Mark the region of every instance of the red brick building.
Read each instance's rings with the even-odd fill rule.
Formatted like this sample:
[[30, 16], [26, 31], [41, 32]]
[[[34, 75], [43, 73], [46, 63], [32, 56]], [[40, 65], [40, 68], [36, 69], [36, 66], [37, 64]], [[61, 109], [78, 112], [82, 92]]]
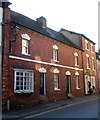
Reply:
[[[95, 86], [95, 90], [99, 89], [98, 88], [97, 73], [96, 68], [97, 70], [96, 62], [93, 67], [91, 62], [94, 62], [96, 58], [95, 53], [96, 52], [92, 53], [89, 51], [85, 51], [84, 44], [84, 38], [82, 35], [82, 48], [73, 42], [66, 36], [64, 35], [60, 32], [55, 31], [47, 27], [46, 23], [46, 19], [43, 17], [39, 18], [35, 21], [23, 15], [10, 10], [8, 6], [9, 6], [10, 2], [4, 2], [6, 3], [2, 3], [3, 19], [2, 24], [2, 43], [3, 47], [2, 51], [3, 55], [2, 66], [2, 94], [3, 104], [6, 104], [9, 100], [11, 105], [11, 106], [22, 105], [27, 105], [39, 102], [44, 97], [50, 101], [55, 100], [65, 99], [69, 96], [82, 96], [88, 93], [86, 91], [86, 85], [89, 83], [85, 83], [84, 75], [88, 73], [91, 74], [91, 78], [94, 77], [93, 80], [92, 84]], [[90, 63], [90, 67], [94, 68], [94, 71], [90, 69], [91, 70], [86, 70], [86, 61], [85, 57], [91, 56], [93, 56], [92, 57], [94, 61], [92, 61], [89, 59]], [[90, 44], [94, 46], [94, 44], [92, 44], [88, 41]]]
[[96, 56], [95, 47], [95, 43], [88, 38], [82, 34], [81, 34], [74, 32], [63, 29], [61, 29], [60, 32], [64, 35], [66, 36], [73, 42], [81, 49], [83, 50], [82, 55], [83, 66], [84, 78], [85, 94], [88, 94], [88, 90], [89, 90], [88, 86], [88, 82], [92, 83], [91, 84], [91, 88], [94, 89], [95, 92], [99, 91], [98, 90], [98, 80], [97, 67]]

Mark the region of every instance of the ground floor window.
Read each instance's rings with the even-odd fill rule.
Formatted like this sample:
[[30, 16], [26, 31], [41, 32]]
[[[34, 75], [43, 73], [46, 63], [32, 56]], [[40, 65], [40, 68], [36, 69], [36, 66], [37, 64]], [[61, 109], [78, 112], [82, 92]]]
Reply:
[[58, 73], [54, 73], [54, 90], [58, 89]]
[[95, 77], [93, 75], [91, 78], [91, 88], [96, 88], [95, 81]]
[[34, 89], [33, 82], [33, 71], [27, 70], [17, 70], [17, 68], [14, 72], [14, 92], [17, 93], [28, 93], [33, 92], [33, 87]]
[[80, 86], [79, 77], [80, 76], [76, 75], [76, 89], [80, 89]]

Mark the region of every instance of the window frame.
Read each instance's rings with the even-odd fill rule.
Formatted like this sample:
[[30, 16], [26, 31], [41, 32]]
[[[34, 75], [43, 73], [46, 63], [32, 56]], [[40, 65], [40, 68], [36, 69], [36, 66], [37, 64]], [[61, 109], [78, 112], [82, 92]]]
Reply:
[[85, 49], [88, 50], [89, 50], [89, 44], [87, 40], [85, 40]]
[[93, 88], [93, 85], [96, 89], [96, 81], [94, 80], [96, 80], [95, 77], [96, 76], [91, 76], [91, 88]]
[[80, 86], [79, 75], [76, 75], [76, 89], [80, 89]]
[[88, 54], [86, 54], [86, 68], [89, 69], [90, 69], [90, 59]]
[[58, 61], [58, 51], [59, 50], [55, 49], [53, 51], [53, 59], [54, 61]]
[[[34, 74], [33, 70], [29, 70], [19, 69], [14, 69], [14, 93], [33, 93], [34, 91]], [[18, 75], [17, 77], [17, 72], [22, 73], [23, 73], [22, 82], [22, 89], [17, 90], [16, 87], [17, 89], [17, 79]], [[29, 78], [28, 82], [26, 82], [28, 81], [24, 79], [26, 79], [25, 73], [29, 73], [29, 77], [28, 75]], [[28, 83], [29, 81], [29, 84], [27, 85], [26, 86], [30, 87], [28, 88], [30, 89], [25, 89], [25, 83], [25, 82]], [[20, 81], [19, 79], [18, 83]], [[21, 77], [20, 75], [19, 78]], [[21, 86], [20, 84], [19, 86]], [[30, 74], [31, 74], [31, 75], [30, 76]]]
[[[27, 55], [29, 55], [29, 40], [25, 39], [22, 38], [22, 54]], [[27, 42], [25, 43], [28, 45], [24, 46], [23, 45], [23, 40]], [[23, 47], [24, 47], [27, 52], [23, 52]]]
[[[54, 90], [60, 90], [59, 87], [59, 74], [58, 73], [54, 73]], [[55, 78], [56, 78], [56, 79], [55, 80]], [[56, 84], [56, 85], [55, 86], [55, 84]], [[56, 86], [58, 87], [55, 87]]]
[[94, 53], [94, 46], [91, 42], [90, 46], [91, 44], [91, 52]]
[[93, 56], [92, 59], [92, 70], [95, 70], [95, 61]]
[[75, 59], [74, 57], [75, 62], [75, 66], [79, 66], [78, 59], [78, 54], [76, 53], [74, 53]]
[[57, 62], [58, 60], [58, 46], [57, 45], [53, 45], [53, 60]]

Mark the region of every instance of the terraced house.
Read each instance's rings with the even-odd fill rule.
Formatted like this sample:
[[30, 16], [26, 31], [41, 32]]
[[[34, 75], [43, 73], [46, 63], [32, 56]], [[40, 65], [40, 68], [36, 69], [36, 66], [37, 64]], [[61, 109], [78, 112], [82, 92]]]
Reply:
[[[29, 18], [19, 13], [12, 11], [8, 6], [11, 4], [8, 2], [3, 2], [0, 8], [1, 15], [0, 32], [1, 37], [0, 37], [2, 45], [2, 97], [3, 105], [6, 105], [9, 101], [11, 106], [26, 105], [37, 103], [44, 99], [50, 101], [64, 99], [68, 98], [70, 96], [75, 96], [73, 97], [82, 96], [88, 93], [88, 81], [92, 82], [91, 83], [91, 87], [95, 88], [95, 93], [99, 92], [98, 91], [98, 87], [97, 70], [95, 48], [95, 43], [83, 35], [79, 34], [75, 37], [79, 37], [82, 39], [76, 38], [71, 39], [68, 35], [63, 33], [62, 30], [58, 32], [47, 27], [47, 20], [43, 17], [37, 18], [36, 21]], [[65, 33], [68, 31], [63, 29]], [[72, 32], [67, 34], [73, 34]]]

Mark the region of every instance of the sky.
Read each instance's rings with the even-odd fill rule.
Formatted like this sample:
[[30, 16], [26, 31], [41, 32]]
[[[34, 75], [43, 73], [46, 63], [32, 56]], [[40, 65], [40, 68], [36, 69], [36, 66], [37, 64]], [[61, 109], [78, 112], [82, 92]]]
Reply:
[[40, 17], [43, 16], [46, 18], [47, 22], [47, 27], [48, 27], [57, 31], [58, 31], [62, 28], [75, 32], [83, 34], [91, 40], [96, 43], [96, 51], [98, 51], [98, 4], [99, 0], [27, 0], [8, 0], [13, 4], [9, 6], [11, 7], [10, 8], [15, 11], [20, 13], [31, 18], [35, 20]]

